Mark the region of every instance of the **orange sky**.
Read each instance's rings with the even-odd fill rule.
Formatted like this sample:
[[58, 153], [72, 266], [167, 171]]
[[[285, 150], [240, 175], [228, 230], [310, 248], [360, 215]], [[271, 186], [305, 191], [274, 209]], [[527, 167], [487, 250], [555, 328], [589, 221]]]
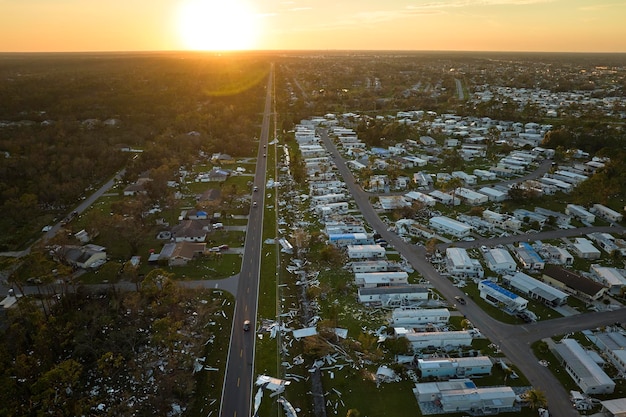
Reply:
[[0, 0], [0, 52], [100, 51], [126, 51], [204, 49], [277, 49], [448, 50], [626, 52], [626, 0], [296, 0], [290, 1], [264, 0], [111, 0], [104, 2], [90, 0]]

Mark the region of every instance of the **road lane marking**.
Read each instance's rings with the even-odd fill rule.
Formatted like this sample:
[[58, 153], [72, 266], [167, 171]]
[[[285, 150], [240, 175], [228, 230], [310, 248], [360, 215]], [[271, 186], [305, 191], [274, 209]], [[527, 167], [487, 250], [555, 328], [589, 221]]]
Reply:
[[243, 355], [243, 349], [241, 349], [240, 352], [240, 357], [244, 356]]
[[240, 385], [240, 378], [238, 378], [237, 381], [237, 387], [241, 386]]

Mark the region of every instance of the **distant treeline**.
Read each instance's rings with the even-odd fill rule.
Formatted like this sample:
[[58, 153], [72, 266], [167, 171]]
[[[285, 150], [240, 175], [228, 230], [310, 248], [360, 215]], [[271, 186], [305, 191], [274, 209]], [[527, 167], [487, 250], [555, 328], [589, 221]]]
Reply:
[[207, 154], [222, 152], [235, 156], [250, 155], [255, 148], [254, 141], [259, 132], [269, 61], [263, 57], [238, 55], [221, 56], [193, 53], [148, 53], [142, 54], [0, 54], [0, 154], [0, 208], [3, 214], [0, 224], [4, 232], [0, 238], [0, 249], [15, 245], [15, 233], [45, 211], [56, 210], [62, 212], [76, 203], [88, 187], [100, 183], [126, 164], [131, 154], [120, 152], [121, 147], [134, 147], [146, 151], [131, 168], [132, 172], [163, 168], [164, 163], [173, 172], [181, 165], [191, 162], [202, 151]]

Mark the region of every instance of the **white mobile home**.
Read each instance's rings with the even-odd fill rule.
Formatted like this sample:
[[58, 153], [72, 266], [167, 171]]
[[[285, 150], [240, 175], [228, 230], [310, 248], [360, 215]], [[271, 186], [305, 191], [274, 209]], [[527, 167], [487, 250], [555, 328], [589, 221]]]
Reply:
[[450, 318], [450, 313], [448, 309], [444, 308], [426, 308], [404, 307], [393, 309], [392, 313], [391, 324], [394, 327], [424, 328], [430, 325], [443, 325], [448, 323]]
[[470, 379], [457, 379], [444, 382], [437, 382], [419, 383], [415, 384], [414, 392], [419, 403], [430, 402], [435, 402], [437, 409], [446, 414], [472, 411], [478, 415], [495, 415], [502, 411], [511, 411], [515, 403], [516, 395], [512, 388], [507, 386], [489, 387], [477, 387]]
[[584, 259], [599, 259], [601, 255], [600, 250], [595, 247], [589, 239], [583, 238], [575, 238], [575, 242], [572, 247], [577, 256]]
[[359, 287], [369, 288], [402, 285], [408, 284], [408, 274], [403, 271], [389, 271], [387, 272], [355, 273], [355, 284]]
[[429, 290], [423, 286], [407, 284], [409, 285], [401, 285], [385, 287], [376, 287], [368, 288], [362, 287], [358, 288], [358, 294], [359, 302], [366, 304], [379, 305], [385, 307], [407, 305], [426, 302], [429, 296]]
[[460, 187], [455, 190], [455, 196], [461, 199], [470, 205], [478, 205], [487, 203], [489, 199], [486, 195], [477, 192], [470, 189]]
[[451, 247], [446, 249], [446, 265], [448, 273], [453, 276], [458, 277], [466, 277], [478, 279], [484, 277], [484, 271], [479, 261], [475, 259], [470, 258], [466, 250], [462, 248]]
[[397, 270], [396, 264], [390, 261], [386, 260], [376, 260], [372, 261], [357, 261], [351, 263], [352, 271], [354, 273], [382, 272]]
[[348, 259], [376, 259], [385, 258], [386, 254], [385, 248], [379, 245], [348, 245], [347, 248]]
[[514, 254], [515, 256], [525, 269], [542, 270], [545, 266], [545, 261], [541, 257], [532, 247], [529, 243], [525, 242], [520, 242], [518, 247], [514, 248]]
[[498, 248], [493, 248], [483, 253], [484, 258], [487, 264], [487, 267], [492, 271], [497, 273], [501, 273], [514, 271], [517, 269], [517, 265], [514, 259], [506, 249]]
[[614, 210], [611, 209], [601, 204], [594, 204], [590, 211], [591, 212], [606, 220], [610, 222], [621, 222], [623, 219], [623, 215]]
[[418, 359], [417, 367], [421, 378], [435, 377], [439, 379], [444, 378], [480, 376], [490, 375], [493, 367], [491, 360], [488, 356], [480, 356], [476, 357], [444, 358], [435, 357], [431, 358], [422, 358]]
[[492, 187], [483, 187], [478, 190], [480, 194], [486, 195], [489, 201], [496, 202], [501, 202], [507, 199], [508, 197], [508, 193], [504, 192]]
[[419, 332], [402, 327], [395, 327], [394, 330], [396, 337], [404, 337], [409, 341], [414, 349], [421, 349], [430, 347], [441, 348], [448, 346], [451, 347], [470, 346], [472, 342], [472, 334], [468, 331]]
[[429, 222], [430, 227], [442, 233], [448, 234], [457, 237], [464, 237], [469, 236], [470, 232], [472, 231], [472, 227], [466, 224], [453, 219], [449, 218], [445, 216], [435, 216], [430, 219]]
[[577, 384], [585, 394], [610, 394], [614, 392], [615, 386], [615, 382], [595, 363], [587, 352], [575, 339], [565, 338], [561, 342], [554, 345], [551, 349], [557, 358], [564, 366], [567, 372]]
[[549, 306], [559, 306], [566, 303], [568, 295], [562, 291], [557, 289], [522, 272], [516, 272], [512, 274], [503, 276], [503, 282], [520, 292], [530, 297], [530, 298], [538, 300]]
[[583, 207], [579, 205], [572, 204], [568, 204], [565, 209], [565, 213], [583, 222], [591, 224], [595, 222], [595, 215], [587, 210]]
[[510, 291], [503, 288], [490, 280], [486, 279], [479, 283], [478, 288], [480, 292], [480, 297], [493, 305], [503, 305], [506, 310], [513, 312], [522, 311], [526, 309], [528, 304], [527, 300]]

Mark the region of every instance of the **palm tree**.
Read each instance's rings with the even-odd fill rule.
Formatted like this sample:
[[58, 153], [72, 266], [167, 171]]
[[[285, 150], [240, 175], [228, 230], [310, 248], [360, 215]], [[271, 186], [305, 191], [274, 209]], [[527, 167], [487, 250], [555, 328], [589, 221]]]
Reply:
[[543, 408], [547, 406], [547, 399], [545, 393], [537, 388], [534, 388], [527, 391], [523, 396], [524, 400], [527, 402], [529, 407], [534, 410], [539, 408]]

